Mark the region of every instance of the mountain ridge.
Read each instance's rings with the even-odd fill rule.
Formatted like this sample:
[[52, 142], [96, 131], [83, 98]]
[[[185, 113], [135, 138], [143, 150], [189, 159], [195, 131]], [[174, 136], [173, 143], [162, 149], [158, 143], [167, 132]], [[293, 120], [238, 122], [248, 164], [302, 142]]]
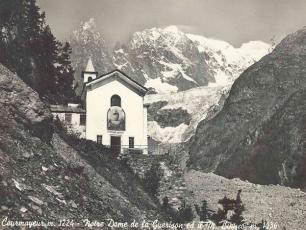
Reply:
[[[200, 86], [206, 86], [210, 84], [225, 84], [232, 83], [243, 70], [266, 54], [272, 49], [270, 45], [259, 41], [251, 41], [242, 45], [240, 48], [235, 48], [227, 42], [203, 37], [204, 36], [188, 34], [181, 31], [175, 26], [170, 26], [163, 28], [155, 28], [147, 29], [133, 33], [128, 41], [121, 45], [116, 45], [111, 52], [100, 33], [96, 31], [96, 27], [93, 17], [86, 22], [82, 22], [77, 30], [74, 31], [71, 38], [72, 50], [72, 62], [76, 70], [75, 74], [76, 82], [81, 88], [82, 80], [80, 74], [84, 69], [89, 56], [93, 59], [96, 70], [101, 74], [108, 72], [116, 68], [125, 72], [135, 80], [158, 93], [168, 93], [181, 91]], [[251, 54], [258, 50], [256, 54]]]

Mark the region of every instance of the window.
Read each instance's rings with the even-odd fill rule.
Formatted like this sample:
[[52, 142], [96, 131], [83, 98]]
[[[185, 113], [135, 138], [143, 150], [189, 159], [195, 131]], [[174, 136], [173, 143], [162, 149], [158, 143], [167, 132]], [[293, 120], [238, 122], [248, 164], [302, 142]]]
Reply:
[[102, 144], [102, 135], [97, 135], [97, 142], [98, 144]]
[[113, 95], [111, 98], [111, 106], [116, 106], [121, 107], [121, 100], [120, 96], [116, 95]]
[[80, 125], [86, 125], [86, 114], [80, 114]]
[[70, 123], [72, 122], [72, 114], [70, 113], [65, 113], [65, 122]]
[[129, 148], [134, 148], [134, 137], [129, 137]]
[[94, 79], [92, 77], [88, 77], [88, 82], [90, 82]]

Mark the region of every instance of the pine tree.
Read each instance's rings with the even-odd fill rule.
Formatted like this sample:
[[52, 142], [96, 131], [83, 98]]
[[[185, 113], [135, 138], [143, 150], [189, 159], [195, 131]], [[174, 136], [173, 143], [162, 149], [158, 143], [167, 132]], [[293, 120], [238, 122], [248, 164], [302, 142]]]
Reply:
[[176, 214], [176, 216], [175, 218], [177, 223], [187, 223], [193, 220], [194, 216], [193, 214], [192, 207], [185, 202], [187, 201], [183, 201]]
[[50, 26], [46, 26], [40, 35], [35, 42], [36, 46], [32, 48], [32, 53], [36, 55], [33, 57], [34, 63], [34, 74], [33, 88], [37, 90], [41, 95], [46, 95], [47, 97], [55, 93], [57, 89], [56, 86], [56, 74], [57, 74], [55, 65], [57, 57], [57, 48], [58, 44], [49, 27]]
[[234, 213], [232, 217], [231, 218], [231, 222], [237, 225], [241, 225], [243, 223], [244, 219], [242, 215], [242, 214], [245, 209], [243, 203], [242, 205], [241, 194], [241, 190], [238, 190], [237, 196], [235, 201], [234, 210], [233, 208]]
[[71, 66], [70, 57], [71, 49], [68, 43], [60, 44], [53, 35], [49, 26], [45, 22], [45, 13], [40, 12], [35, 0], [0, 0], [0, 63], [4, 65], [14, 72], [30, 86], [39, 92], [40, 96], [44, 97], [54, 104], [60, 97], [60, 102], [66, 101], [73, 97], [74, 93], [72, 88], [73, 76], [73, 70]]
[[200, 207], [197, 205], [195, 205], [195, 208], [198, 215], [201, 221], [206, 221], [210, 218], [212, 211], [208, 209], [207, 205], [207, 201], [205, 200], [202, 201], [202, 206]]
[[71, 101], [75, 100], [75, 93], [73, 89], [74, 73], [74, 71], [71, 64], [70, 56], [72, 51], [69, 43], [65, 42], [64, 44], [60, 44], [58, 48], [59, 51], [57, 59], [57, 85], [59, 96], [59, 97], [63, 98], [60, 103], [67, 103], [67, 100]]
[[245, 209], [240, 196], [241, 194], [241, 190], [239, 190], [237, 194], [237, 195], [236, 199], [231, 199], [224, 196], [225, 197], [217, 202], [222, 205], [222, 206], [223, 207], [218, 209], [217, 213], [212, 216], [212, 220], [217, 224], [219, 224], [223, 221], [226, 220], [232, 222], [233, 224], [240, 225], [243, 223], [244, 219], [242, 215], [242, 214]]

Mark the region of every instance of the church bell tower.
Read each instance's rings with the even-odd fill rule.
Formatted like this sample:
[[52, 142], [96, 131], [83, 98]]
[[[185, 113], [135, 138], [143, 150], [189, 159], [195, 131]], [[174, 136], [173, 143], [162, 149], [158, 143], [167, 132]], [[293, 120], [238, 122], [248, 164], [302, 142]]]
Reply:
[[89, 58], [87, 65], [86, 70], [82, 72], [82, 75], [84, 84], [93, 80], [97, 78], [98, 74], [99, 73], [95, 71], [91, 58]]

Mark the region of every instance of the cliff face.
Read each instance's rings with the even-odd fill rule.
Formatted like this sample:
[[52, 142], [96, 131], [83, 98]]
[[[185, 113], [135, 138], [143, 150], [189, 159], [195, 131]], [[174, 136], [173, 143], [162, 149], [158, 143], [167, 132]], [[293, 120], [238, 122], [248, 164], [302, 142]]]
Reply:
[[235, 81], [223, 108], [218, 115], [208, 121], [202, 121], [198, 126], [190, 148], [190, 159], [189, 163], [191, 167], [201, 169], [207, 172], [212, 171], [227, 177], [238, 177], [262, 184], [275, 183], [280, 183], [293, 186], [305, 186], [305, 179], [301, 179], [303, 168], [300, 163], [306, 154], [303, 150], [303, 117], [306, 111], [303, 105], [303, 90], [306, 85], [306, 28], [288, 36], [276, 47], [274, 51], [250, 67]]
[[163, 220], [163, 217], [159, 217], [159, 208], [156, 201], [144, 191], [139, 183], [125, 167], [115, 160], [110, 161], [98, 154], [98, 149], [94, 150], [90, 146], [86, 149], [80, 149], [73, 148], [52, 131], [51, 114], [46, 105], [40, 101], [37, 93], [30, 89], [16, 76], [0, 65], [0, 106], [1, 110], [0, 121], [0, 216], [6, 216], [10, 219], [52, 221], [59, 225], [59, 220], [67, 218], [81, 221], [86, 219], [102, 221], [108, 218], [112, 218], [118, 221], [127, 221], [158, 218]]

